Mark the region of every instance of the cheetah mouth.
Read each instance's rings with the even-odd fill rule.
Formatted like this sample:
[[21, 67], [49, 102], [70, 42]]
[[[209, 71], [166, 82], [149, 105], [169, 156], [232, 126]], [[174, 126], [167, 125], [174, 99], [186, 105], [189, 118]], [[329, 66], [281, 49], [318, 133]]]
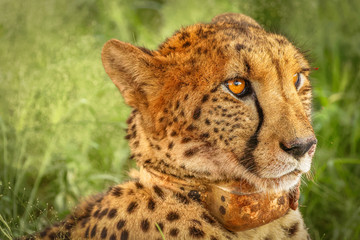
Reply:
[[303, 173], [302, 171], [298, 169], [295, 169], [278, 177], [274, 178], [275, 177], [271, 178], [264, 178], [267, 179], [274, 181], [277, 181], [286, 180], [290, 178], [296, 177], [302, 174]]

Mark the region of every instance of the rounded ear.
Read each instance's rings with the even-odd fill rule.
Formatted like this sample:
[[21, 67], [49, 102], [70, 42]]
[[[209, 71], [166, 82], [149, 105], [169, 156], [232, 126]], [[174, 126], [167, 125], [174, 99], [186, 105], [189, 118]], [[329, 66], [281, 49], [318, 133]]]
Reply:
[[215, 16], [212, 20], [212, 23], [219, 23], [223, 22], [236, 24], [241, 25], [245, 27], [249, 27], [260, 28], [262, 29], [262, 27], [253, 19], [252, 18], [242, 14], [234, 13], [226, 13], [219, 15]]
[[154, 95], [160, 88], [159, 80], [156, 76], [157, 69], [156, 67], [159, 63], [154, 58], [151, 51], [143, 48], [139, 48], [127, 43], [122, 42], [118, 40], [112, 39], [105, 44], [102, 50], [102, 60], [104, 69], [123, 96], [127, 104], [141, 111], [144, 107], [147, 108], [149, 97]]

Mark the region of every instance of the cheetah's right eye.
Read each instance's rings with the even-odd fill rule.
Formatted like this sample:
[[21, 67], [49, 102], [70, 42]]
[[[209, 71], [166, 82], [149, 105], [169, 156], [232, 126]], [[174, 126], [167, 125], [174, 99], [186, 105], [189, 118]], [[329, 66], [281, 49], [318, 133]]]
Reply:
[[246, 80], [239, 78], [234, 78], [236, 79], [231, 79], [226, 81], [224, 84], [229, 91], [236, 97], [242, 97], [246, 95], [250, 92], [250, 83]]

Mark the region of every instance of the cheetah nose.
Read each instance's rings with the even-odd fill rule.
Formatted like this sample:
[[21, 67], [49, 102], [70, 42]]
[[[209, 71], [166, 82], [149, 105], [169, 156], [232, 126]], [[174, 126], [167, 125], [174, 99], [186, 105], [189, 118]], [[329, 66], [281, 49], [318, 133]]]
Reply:
[[298, 159], [301, 157], [310, 150], [312, 146], [313, 146], [317, 143], [317, 139], [313, 136], [314, 137], [306, 138], [296, 138], [295, 140], [287, 142], [280, 142], [280, 148], [286, 152], [287, 153], [291, 155], [296, 159]]

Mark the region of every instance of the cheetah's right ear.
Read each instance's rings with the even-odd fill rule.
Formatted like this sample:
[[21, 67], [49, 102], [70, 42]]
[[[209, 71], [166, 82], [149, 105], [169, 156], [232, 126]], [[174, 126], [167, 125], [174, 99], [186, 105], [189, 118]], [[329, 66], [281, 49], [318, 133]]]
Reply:
[[105, 44], [102, 50], [102, 61], [106, 72], [124, 97], [126, 103], [131, 106], [141, 111], [145, 112], [151, 97], [154, 97], [161, 86], [156, 76], [160, 70], [156, 67], [160, 65], [159, 61], [154, 58], [151, 52], [146, 50], [118, 40], [112, 39]]

